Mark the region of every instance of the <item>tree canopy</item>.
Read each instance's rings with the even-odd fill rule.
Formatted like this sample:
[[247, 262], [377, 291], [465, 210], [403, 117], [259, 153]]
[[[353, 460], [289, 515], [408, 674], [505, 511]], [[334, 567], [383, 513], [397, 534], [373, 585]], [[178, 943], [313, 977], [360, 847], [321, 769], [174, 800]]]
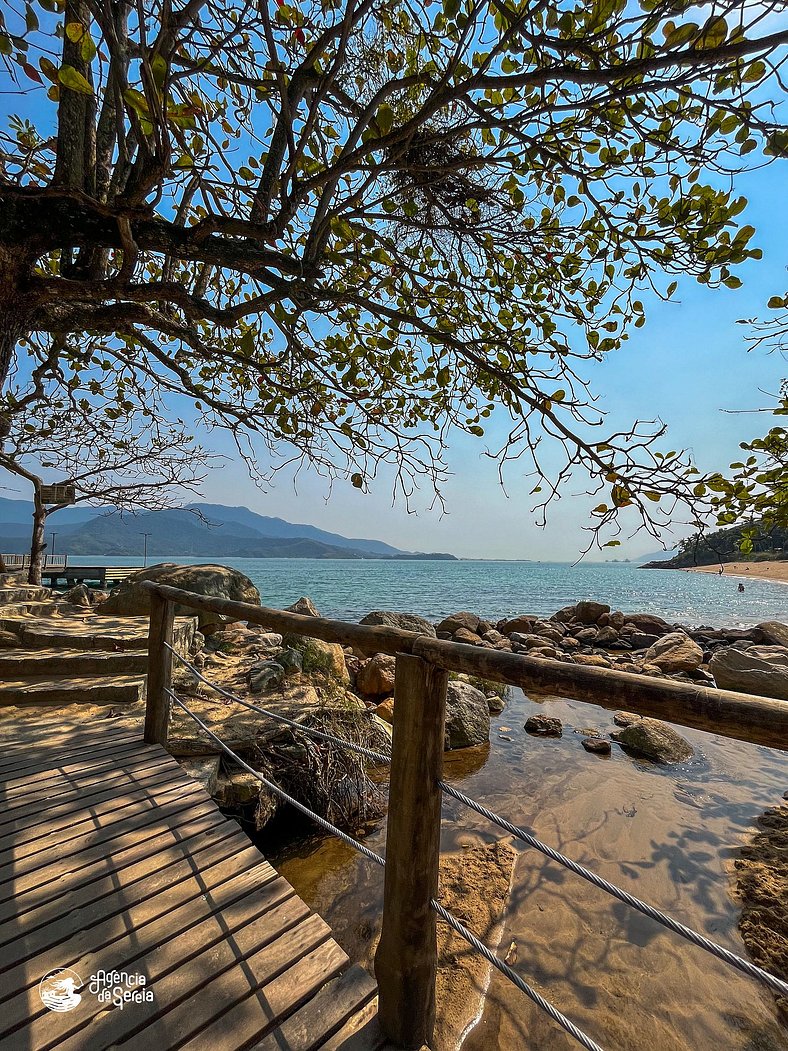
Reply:
[[[696, 482], [679, 453], [658, 451], [659, 421], [610, 434], [586, 382], [586, 364], [616, 350], [644, 320], [643, 291], [672, 296], [680, 274], [736, 288], [736, 265], [759, 255], [730, 176], [746, 166], [788, 154], [788, 135], [779, 115], [788, 26], [768, 8], [736, 1], [697, 5], [681, 0], [590, 0], [548, 3], [543, 0], [320, 0], [139, 0], [10, 0], [0, 22], [0, 57], [18, 95], [0, 139], [0, 369], [6, 422], [53, 369], [74, 396], [109, 375], [126, 405], [144, 404], [149, 391], [186, 393], [209, 419], [262, 437], [274, 452], [345, 470], [359, 489], [369, 484], [381, 462], [392, 462], [406, 497], [423, 472], [439, 487], [447, 429], [455, 426], [481, 437], [495, 405], [511, 415], [511, 434], [498, 459], [530, 458], [538, 500], [548, 500], [575, 467], [592, 473], [602, 493], [595, 520], [604, 524], [633, 504], [647, 521], [671, 499], [692, 500]], [[545, 436], [564, 445], [564, 466], [552, 474], [541, 467]]]

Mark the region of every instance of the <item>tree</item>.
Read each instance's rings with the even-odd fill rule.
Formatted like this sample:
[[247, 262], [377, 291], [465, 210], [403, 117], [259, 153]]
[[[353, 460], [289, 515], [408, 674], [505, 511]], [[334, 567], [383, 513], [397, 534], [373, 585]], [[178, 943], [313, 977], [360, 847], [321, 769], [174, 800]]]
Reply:
[[[595, 0], [559, 5], [537, 0], [347, 0], [255, 0], [142, 0], [20, 0], [0, 26], [0, 56], [19, 89], [18, 109], [0, 139], [0, 390], [14, 362], [36, 382], [57, 366], [75, 390], [90, 383], [96, 369], [116, 374], [127, 399], [136, 381], [187, 396], [213, 421], [262, 437], [278, 456], [286, 449], [330, 471], [345, 470], [356, 487], [367, 487], [382, 461], [396, 465], [396, 488], [408, 497], [422, 472], [439, 489], [446, 432], [455, 426], [480, 437], [496, 405], [512, 417], [510, 439], [491, 454], [503, 462], [528, 454], [538, 499], [547, 503], [574, 468], [588, 471], [605, 496], [594, 513], [601, 528], [630, 506], [651, 524], [655, 507], [693, 498], [694, 481], [681, 454], [656, 452], [660, 421], [608, 435], [583, 375], [584, 364], [614, 351], [645, 319], [641, 288], [669, 298], [681, 273], [736, 288], [735, 265], [759, 255], [728, 177], [749, 164], [788, 153], [788, 133], [776, 120], [788, 30], [742, 0], [695, 7], [686, 0]], [[552, 474], [541, 462], [545, 436], [563, 444], [566, 465]], [[20, 406], [6, 402], [6, 421]]]
[[[75, 413], [66, 399], [60, 401], [53, 395], [46, 404], [40, 404], [23, 416], [16, 416], [0, 455], [0, 467], [32, 485], [34, 507], [28, 582], [40, 585], [46, 526], [49, 516], [72, 503], [110, 505], [122, 512], [140, 509], [159, 510], [179, 505], [179, 492], [196, 490], [209, 458], [191, 439], [181, 423], [168, 423], [153, 419], [140, 423], [130, 418], [122, 421], [107, 419], [100, 411]], [[57, 484], [74, 487], [75, 499], [47, 505], [44, 500], [42, 471], [57, 471]]]

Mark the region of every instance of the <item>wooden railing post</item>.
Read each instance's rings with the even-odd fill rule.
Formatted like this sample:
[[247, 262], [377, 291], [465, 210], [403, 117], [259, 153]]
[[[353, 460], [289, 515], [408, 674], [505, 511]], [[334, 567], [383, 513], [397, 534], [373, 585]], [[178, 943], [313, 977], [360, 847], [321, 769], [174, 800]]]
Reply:
[[171, 702], [166, 690], [171, 687], [172, 655], [164, 643], [172, 646], [175, 605], [155, 591], [150, 591], [150, 620], [149, 627], [147, 693], [144, 738], [145, 742], [166, 745], [167, 741]]
[[446, 695], [448, 674], [418, 657], [399, 653], [396, 660], [390, 799], [388, 818], [382, 932], [375, 959], [375, 970], [379, 991], [379, 1021], [385, 1037], [398, 1048], [431, 1047], [435, 1017], [435, 986], [437, 967], [436, 916], [429, 904], [437, 894], [440, 849], [441, 791], [437, 783], [442, 773]]

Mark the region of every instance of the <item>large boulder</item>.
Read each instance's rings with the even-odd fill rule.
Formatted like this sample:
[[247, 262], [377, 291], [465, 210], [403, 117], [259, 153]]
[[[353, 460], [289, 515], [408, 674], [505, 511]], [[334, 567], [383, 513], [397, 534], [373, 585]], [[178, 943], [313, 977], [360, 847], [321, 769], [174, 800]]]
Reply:
[[584, 624], [590, 625], [596, 624], [600, 617], [606, 614], [610, 613], [611, 608], [609, 605], [590, 600], [585, 600], [577, 603], [575, 607], [575, 619]]
[[514, 633], [529, 634], [538, 618], [534, 616], [520, 615], [513, 618], [502, 620], [497, 623], [497, 630], [504, 635], [508, 636]]
[[[140, 586], [144, 581], [150, 581], [199, 594], [252, 604], [261, 605], [259, 592], [249, 578], [237, 570], [217, 564], [192, 565], [188, 566], [169, 563], [164, 563], [145, 568], [127, 577], [97, 609], [98, 614], [122, 616], [144, 616], [150, 613], [150, 593]], [[223, 616], [213, 612], [199, 611], [199, 628], [205, 634], [212, 634], [224, 624], [232, 622], [235, 618]], [[176, 615], [194, 615], [196, 611], [186, 606], [176, 606]]]
[[464, 628], [471, 632], [476, 633], [480, 623], [479, 616], [467, 611], [462, 611], [451, 615], [439, 623], [436, 628], [437, 633], [447, 632], [452, 635], [461, 628]]
[[301, 615], [319, 618], [320, 614], [312, 602], [310, 598], [306, 596], [302, 596], [297, 602], [285, 608], [285, 612], [289, 612]]
[[339, 644], [329, 643], [319, 639], [295, 634], [285, 634], [283, 638], [283, 644], [286, 649], [291, 648], [302, 654], [302, 664], [303, 672], [307, 675], [317, 672], [322, 673], [338, 680], [343, 684], [349, 684], [350, 679], [345, 660], [344, 651]]
[[692, 672], [698, 669], [703, 662], [703, 652], [700, 646], [683, 632], [674, 632], [663, 636], [648, 649], [644, 657], [645, 662], [655, 665], [666, 673]]
[[364, 625], [393, 627], [435, 637], [436, 631], [434, 625], [424, 618], [413, 614], [385, 611], [372, 611], [359, 622]]
[[640, 613], [624, 614], [624, 623], [633, 626], [639, 634], [658, 636], [662, 636], [673, 632], [674, 628], [662, 618], [655, 615]]
[[779, 646], [788, 647], [788, 625], [777, 621], [769, 621], [758, 624], [757, 629], [762, 633], [763, 639], [752, 639], [757, 642], [763, 641], [769, 644]]
[[361, 694], [371, 697], [379, 697], [392, 693], [394, 689], [396, 660], [394, 656], [382, 653], [378, 653], [362, 663], [359, 668], [356, 678], [356, 687]]
[[711, 659], [709, 669], [718, 687], [723, 689], [788, 700], [788, 651], [775, 648], [755, 647], [745, 650], [733, 647], [716, 650]]
[[487, 700], [484, 694], [470, 683], [454, 680], [449, 682], [447, 692], [447, 703], [444, 745], [445, 750], [465, 748], [486, 743], [489, 739], [490, 725], [490, 716]]
[[613, 739], [626, 748], [652, 759], [666, 764], [684, 762], [694, 755], [691, 745], [673, 729], [658, 720], [650, 718], [642, 718], [623, 729], [612, 733]]

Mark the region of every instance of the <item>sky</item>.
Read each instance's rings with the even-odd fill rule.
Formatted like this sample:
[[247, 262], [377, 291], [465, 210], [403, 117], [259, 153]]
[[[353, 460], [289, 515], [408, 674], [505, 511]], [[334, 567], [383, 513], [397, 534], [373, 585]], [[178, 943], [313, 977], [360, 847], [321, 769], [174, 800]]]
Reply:
[[[753, 409], [772, 403], [761, 391], [777, 392], [787, 366], [781, 355], [748, 349], [746, 327], [736, 323], [738, 318], [765, 316], [767, 299], [788, 289], [788, 214], [785, 207], [788, 161], [778, 161], [768, 167], [741, 177], [736, 186], [751, 202], [739, 222], [753, 224], [757, 232], [750, 246], [762, 248], [763, 260], [748, 262], [734, 271], [744, 281], [741, 289], [709, 289], [686, 277], [669, 303], [644, 298], [648, 321], [642, 329], [632, 331], [628, 343], [589, 371], [601, 408], [608, 412], [610, 424], [626, 426], [634, 420], [660, 417], [669, 427], [662, 448], [689, 449], [701, 470], [722, 470], [738, 456], [740, 442], [765, 432], [771, 417], [723, 410]], [[230, 505], [243, 504], [260, 513], [313, 524], [344, 535], [373, 537], [407, 550], [446, 551], [462, 557], [574, 561], [588, 544], [589, 511], [599, 500], [587, 498], [582, 478], [566, 487], [563, 497], [549, 509], [546, 528], [538, 527], [529, 491], [533, 485], [516, 462], [505, 473], [506, 492], [499, 485], [496, 463], [483, 455], [507, 434], [506, 419], [493, 419], [484, 440], [457, 434], [450, 443], [448, 462], [451, 475], [443, 490], [445, 509], [430, 508], [432, 492], [425, 488], [412, 514], [399, 501], [392, 506], [392, 478], [384, 472], [369, 493], [361, 493], [347, 482], [335, 481], [331, 487], [313, 472], [302, 471], [294, 485], [292, 475], [280, 474], [274, 486], [263, 493], [251, 482], [243, 465], [233, 458], [232, 441], [215, 430], [205, 437], [206, 444], [231, 458], [210, 473], [203, 486], [205, 499]], [[654, 539], [642, 533], [605, 553], [589, 553], [589, 559], [634, 557], [660, 549]], [[692, 531], [679, 521], [663, 538], [668, 547]]]
[[[600, 408], [608, 412], [608, 426], [626, 428], [637, 418], [645, 420], [658, 416], [669, 426], [664, 448], [690, 450], [700, 470], [720, 470], [737, 458], [739, 442], [763, 433], [770, 424], [770, 417], [723, 410], [754, 409], [771, 403], [763, 391], [776, 393], [787, 368], [782, 356], [761, 350], [748, 351], [746, 327], [735, 323], [741, 317], [765, 316], [767, 299], [788, 289], [788, 211], [785, 207], [788, 161], [779, 161], [738, 178], [735, 189], [751, 202], [739, 221], [757, 228], [750, 247], [761, 247], [764, 257], [734, 269], [743, 282], [741, 289], [710, 289], [684, 278], [670, 303], [644, 297], [647, 325], [633, 331], [622, 349], [587, 367]], [[369, 493], [360, 491], [341, 479], [330, 484], [311, 470], [278, 475], [275, 484], [262, 492], [249, 477], [230, 436], [217, 430], [194, 432], [204, 446], [225, 456], [208, 474], [200, 494], [209, 502], [246, 506], [260, 513], [311, 524], [348, 536], [380, 539], [405, 550], [450, 552], [461, 557], [575, 561], [589, 544], [589, 512], [600, 498], [589, 499], [582, 477], [566, 486], [560, 499], [549, 508], [546, 527], [538, 527], [529, 491], [534, 485], [517, 462], [508, 465], [504, 490], [499, 483], [496, 463], [483, 453], [500, 445], [508, 431], [508, 418], [492, 416], [484, 440], [461, 434], [452, 437], [447, 456], [450, 475], [443, 489], [444, 507], [434, 503], [432, 491], [425, 487], [410, 510], [400, 501], [392, 504], [393, 476], [383, 470]], [[660, 547], [653, 538], [641, 533], [628, 540], [625, 532], [620, 547], [586, 557], [636, 558]], [[28, 499], [30, 495], [17, 479], [0, 477], [4, 496]], [[663, 538], [668, 548], [692, 531], [679, 521]], [[0, 99], [0, 113], [14, 106], [9, 99]]]

